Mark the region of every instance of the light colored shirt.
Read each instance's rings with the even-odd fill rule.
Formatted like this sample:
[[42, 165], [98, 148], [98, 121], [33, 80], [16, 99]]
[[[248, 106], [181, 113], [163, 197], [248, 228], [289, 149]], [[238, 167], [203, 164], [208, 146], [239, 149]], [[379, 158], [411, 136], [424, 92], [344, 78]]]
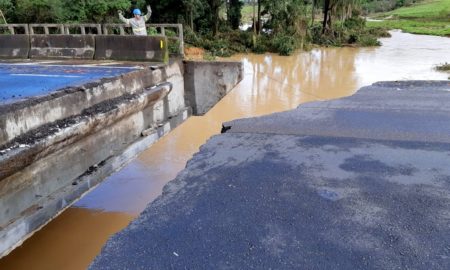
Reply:
[[136, 17], [130, 19], [126, 19], [122, 14], [119, 14], [119, 19], [128, 25], [130, 25], [135, 36], [136, 35], [147, 35], [147, 30], [145, 25], [146, 21], [150, 18], [151, 14], [151, 12], [149, 12], [143, 16], [140, 16], [139, 19], [136, 19]]

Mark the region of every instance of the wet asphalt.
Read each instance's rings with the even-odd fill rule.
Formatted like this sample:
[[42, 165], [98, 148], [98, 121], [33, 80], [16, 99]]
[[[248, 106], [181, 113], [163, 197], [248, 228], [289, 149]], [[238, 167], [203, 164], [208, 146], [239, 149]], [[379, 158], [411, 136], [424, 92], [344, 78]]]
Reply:
[[450, 269], [450, 122], [450, 81], [417, 81], [413, 82], [382, 82], [363, 88], [353, 96], [337, 100], [305, 104], [294, 110], [256, 118], [241, 119], [225, 123], [226, 132], [211, 138], [189, 162], [184, 170], [172, 181], [167, 184], [162, 195], [149, 205], [143, 213], [125, 229], [112, 237], [92, 264], [89, 269]]

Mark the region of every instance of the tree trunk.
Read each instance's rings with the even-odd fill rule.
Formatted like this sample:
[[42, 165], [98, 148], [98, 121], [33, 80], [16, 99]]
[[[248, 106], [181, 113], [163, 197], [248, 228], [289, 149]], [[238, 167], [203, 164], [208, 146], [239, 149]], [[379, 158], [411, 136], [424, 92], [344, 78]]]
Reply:
[[254, 0], [252, 1], [253, 5], [253, 25], [252, 23], [253, 31], [253, 35], [252, 39], [253, 43], [253, 47], [257, 46], [256, 45], [256, 33], [257, 35], [256, 28], [256, 1], [258, 0]]
[[257, 15], [258, 13], [257, 18], [258, 16], [257, 23], [257, 34], [260, 35], [261, 31], [261, 25], [262, 27], [261, 18], [261, 0], [258, 0], [258, 8]]
[[190, 12], [190, 26], [192, 31], [194, 31], [194, 25], [193, 14], [193, 10], [191, 7]]
[[311, 19], [312, 17], [311, 22], [311, 28], [314, 24], [315, 16], [315, 12], [316, 4], [317, 6], [316, 0], [313, 0], [312, 3], [312, 8]]
[[330, 7], [330, 0], [325, 0], [324, 3], [323, 11], [324, 15], [322, 26], [322, 34], [324, 34], [326, 30], [327, 26], [328, 19], [329, 15]]
[[212, 16], [213, 26], [213, 35], [216, 36], [217, 32], [218, 34], [219, 20], [219, 13], [220, 5], [214, 5], [212, 8], [212, 12], [213, 18]]

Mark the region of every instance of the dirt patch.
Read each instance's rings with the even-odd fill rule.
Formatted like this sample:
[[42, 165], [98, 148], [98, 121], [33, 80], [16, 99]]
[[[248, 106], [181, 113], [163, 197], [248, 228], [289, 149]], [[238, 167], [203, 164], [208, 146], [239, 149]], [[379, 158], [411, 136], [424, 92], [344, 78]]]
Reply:
[[205, 50], [201, 48], [195, 47], [187, 47], [189, 48], [185, 48], [185, 58], [189, 60], [203, 60], [205, 52]]

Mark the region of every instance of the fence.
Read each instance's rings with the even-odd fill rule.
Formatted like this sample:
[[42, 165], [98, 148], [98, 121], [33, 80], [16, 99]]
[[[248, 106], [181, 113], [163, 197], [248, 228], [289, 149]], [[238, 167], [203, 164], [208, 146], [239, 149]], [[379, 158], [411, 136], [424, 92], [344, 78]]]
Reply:
[[[37, 35], [41, 34], [50, 35], [132, 35], [131, 27], [124, 24], [44, 24], [0, 24], [0, 34], [4, 34], [17, 35], [21, 34], [30, 35]], [[146, 24], [147, 32], [150, 30], [154, 30], [156, 34], [166, 36], [168, 40], [174, 41], [178, 48], [179, 53], [183, 56], [184, 54], [184, 43], [183, 28], [182, 24]]]

